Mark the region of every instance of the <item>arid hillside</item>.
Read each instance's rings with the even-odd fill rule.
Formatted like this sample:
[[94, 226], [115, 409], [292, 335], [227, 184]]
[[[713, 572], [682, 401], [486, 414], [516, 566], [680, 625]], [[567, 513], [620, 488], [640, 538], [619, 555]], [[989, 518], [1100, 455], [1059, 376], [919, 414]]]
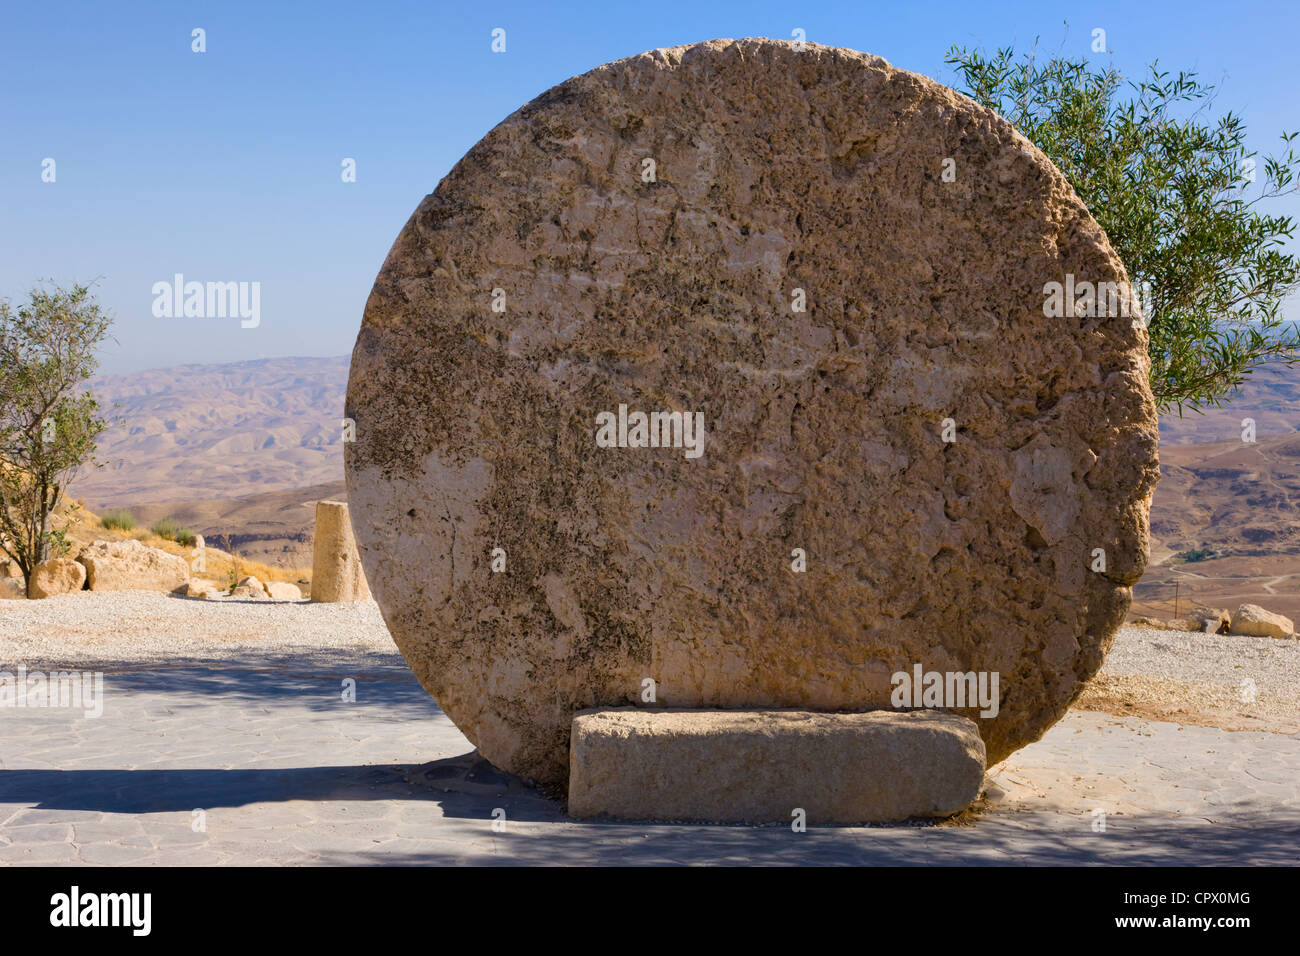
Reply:
[[1235, 440], [1202, 444], [1164, 445], [1161, 450], [1161, 478], [1152, 507], [1152, 564], [1135, 590], [1134, 613], [1161, 617], [1173, 615], [1176, 600], [1183, 614], [1193, 603], [1232, 609], [1243, 603], [1255, 603], [1295, 619], [1300, 618], [1300, 432], [1261, 437], [1253, 444]]
[[1180, 416], [1172, 413], [1162, 417], [1160, 425], [1162, 453], [1170, 446], [1216, 442], [1241, 442], [1244, 418], [1254, 419], [1257, 436], [1261, 439], [1293, 434], [1300, 426], [1300, 367], [1290, 368], [1276, 363], [1258, 370], [1248, 377], [1242, 390], [1221, 408], [1209, 408], [1200, 413], [1189, 411]]
[[284, 568], [311, 567], [315, 503], [319, 500], [346, 500], [345, 483], [341, 480], [320, 485], [224, 499], [136, 504], [129, 509], [142, 525], [147, 526], [164, 517], [171, 517], [179, 524], [203, 535], [208, 543], [238, 554], [245, 558]]
[[[80, 502], [67, 499], [52, 519], [52, 527], [65, 532], [68, 548], [63, 557], [74, 558], [95, 541], [119, 541], [134, 539], [146, 545], [183, 558], [191, 565], [193, 577], [211, 580], [223, 587], [231, 587], [244, 576], [251, 575], [262, 581], [286, 581], [300, 585], [304, 593], [310, 590], [311, 560], [309, 552], [305, 563], [288, 560], [264, 563], [239, 550], [225, 547], [223, 543], [205, 539], [201, 564], [195, 542], [183, 541], [179, 535], [169, 532], [165, 537], [141, 522], [134, 527], [122, 527], [115, 523], [105, 524], [105, 515], [97, 514]], [[0, 577], [22, 577], [16, 565], [0, 555]]]
[[98, 458], [105, 467], [84, 469], [70, 491], [93, 508], [137, 503], [227, 499], [342, 480], [341, 421], [348, 370], [347, 357], [270, 359], [218, 365], [190, 365], [98, 377], [89, 384], [117, 424], [102, 436]]

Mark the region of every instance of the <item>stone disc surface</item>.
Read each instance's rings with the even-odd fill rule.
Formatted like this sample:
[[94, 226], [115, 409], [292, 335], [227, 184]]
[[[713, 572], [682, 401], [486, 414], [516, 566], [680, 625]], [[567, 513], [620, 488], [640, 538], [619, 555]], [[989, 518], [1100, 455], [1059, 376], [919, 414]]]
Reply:
[[[564, 786], [572, 713], [586, 708], [644, 703], [649, 679], [660, 707], [889, 708], [893, 672], [998, 672], [998, 715], [954, 707], [979, 725], [991, 764], [1042, 735], [1101, 664], [1148, 556], [1148, 502], [1158, 476], [1156, 413], [1147, 384], [1146, 332], [1127, 315], [1045, 317], [1045, 283], [1127, 281], [1106, 237], [1052, 163], [999, 117], [932, 81], [856, 51], [764, 40], [726, 41], [645, 53], [580, 75], [539, 96], [488, 133], [416, 209], [377, 276], [353, 356], [347, 402], [357, 439], [344, 447], [351, 513], [367, 577], [396, 643], [424, 687], [490, 762], [540, 782]], [[680, 447], [600, 447], [598, 415], [632, 411], [702, 414], [703, 454]]]

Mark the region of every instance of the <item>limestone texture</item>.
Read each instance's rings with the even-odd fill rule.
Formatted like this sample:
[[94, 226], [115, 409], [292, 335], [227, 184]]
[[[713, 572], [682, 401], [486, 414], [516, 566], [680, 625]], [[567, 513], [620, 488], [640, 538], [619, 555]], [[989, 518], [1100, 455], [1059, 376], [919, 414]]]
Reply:
[[263, 587], [268, 596], [273, 600], [292, 601], [298, 601], [302, 600], [301, 590], [297, 585], [287, 582], [270, 581], [264, 583]]
[[102, 541], [91, 542], [76, 559], [85, 567], [90, 589], [98, 591], [139, 589], [171, 592], [186, 591], [190, 576], [189, 566], [185, 559], [156, 548], [149, 547], [136, 540]]
[[369, 600], [370, 594], [351, 525], [347, 502], [321, 501], [317, 503], [313, 548], [313, 565], [311, 600], [321, 602], [355, 602]]
[[1293, 621], [1285, 616], [1271, 612], [1257, 605], [1249, 604], [1241, 604], [1231, 619], [1231, 633], [1247, 636], [1257, 636], [1279, 638], [1289, 638], [1295, 631]]
[[[496, 766], [562, 788], [568, 779], [570, 722], [580, 709], [637, 703], [652, 679], [660, 706], [864, 711], [890, 707], [891, 674], [911, 670], [1000, 673], [999, 714], [976, 721], [992, 764], [1045, 733], [1102, 663], [1147, 560], [1149, 500], [1157, 479], [1157, 429], [1142, 322], [1108, 303], [1052, 318], [1048, 283], [1127, 283], [1123, 266], [1095, 221], [1051, 161], [1000, 117], [937, 83], [856, 51], [752, 38], [657, 50], [605, 65], [550, 89], [491, 130], [416, 208], [377, 275], [354, 351], [345, 414], [356, 421], [356, 440], [344, 446], [349, 502], [365, 572], [400, 651], [444, 711]], [[600, 444], [603, 424], [639, 412], [700, 416], [703, 453], [692, 456], [684, 433], [647, 448], [633, 423], [627, 441]]]
[[894, 823], [913, 817], [947, 817], [968, 807], [978, 797], [984, 778], [985, 748], [973, 720], [935, 711], [834, 714], [803, 711], [686, 711], [626, 708], [585, 711], [575, 716], [572, 727], [568, 809], [571, 816], [740, 823], [792, 823], [794, 811], [803, 810], [805, 823]]
[[1228, 609], [1206, 608], [1195, 608], [1187, 619], [1192, 629], [1212, 634], [1217, 633], [1228, 633], [1231, 627], [1231, 617]]
[[54, 558], [36, 565], [33, 569], [29, 589], [29, 598], [42, 598], [81, 590], [86, 580], [86, 568], [72, 558]]

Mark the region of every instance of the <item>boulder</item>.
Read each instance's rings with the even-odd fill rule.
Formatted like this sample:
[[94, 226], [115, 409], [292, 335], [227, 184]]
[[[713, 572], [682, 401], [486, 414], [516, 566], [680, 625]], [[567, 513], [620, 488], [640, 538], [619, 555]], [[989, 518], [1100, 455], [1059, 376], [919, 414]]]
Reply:
[[149, 547], [138, 541], [129, 539], [118, 541], [95, 541], [85, 548], [77, 559], [85, 568], [91, 590], [100, 591], [137, 589], [169, 592], [184, 591], [188, 585], [190, 570], [185, 559], [157, 548]]
[[366, 578], [357, 549], [347, 503], [333, 501], [319, 501], [317, 505], [313, 549], [313, 568], [310, 600], [321, 602], [356, 602], [369, 600], [370, 594]]
[[246, 584], [242, 584], [236, 586], [230, 593], [230, 597], [238, 599], [251, 600], [270, 600], [266, 592], [260, 586], [256, 587]]
[[27, 598], [26, 587], [22, 578], [4, 577], [0, 577], [0, 600], [15, 600]]
[[42, 598], [81, 590], [86, 580], [87, 573], [85, 567], [77, 561], [69, 558], [54, 558], [36, 565], [32, 573], [29, 591], [30, 598]]
[[240, 589], [246, 588], [250, 591], [255, 591], [262, 597], [266, 597], [266, 585], [256, 578], [251, 575], [247, 575], [235, 582], [235, 586], [232, 591], [240, 591]]
[[913, 817], [947, 817], [970, 806], [980, 794], [985, 768], [985, 748], [975, 724], [967, 718], [938, 712], [832, 714], [803, 711], [685, 711], [625, 708], [583, 711], [573, 719], [568, 804], [571, 816], [743, 823], [790, 823], [796, 810], [803, 810], [805, 822], [851, 824], [897, 822]]
[[1231, 625], [1231, 617], [1227, 609], [1201, 608], [1196, 608], [1188, 615], [1187, 619], [1192, 629], [1206, 633], [1227, 633]]
[[210, 580], [194, 578], [188, 582], [186, 593], [188, 597], [203, 597], [207, 591], [211, 590], [220, 591], [220, 586], [215, 582]]
[[1232, 618], [1231, 633], [1238, 635], [1280, 638], [1286, 638], [1295, 633], [1293, 621], [1285, 616], [1270, 612], [1257, 605], [1251, 604], [1241, 604]]
[[1205, 609], [1198, 609], [1185, 616], [1174, 619], [1158, 619], [1146, 617], [1135, 617], [1128, 626], [1152, 629], [1185, 632], [1224, 633], [1228, 630], [1229, 616], [1227, 610]]
[[1132, 627], [1160, 630], [1188, 632], [1194, 630], [1200, 630], [1201, 625], [1198, 621], [1194, 623], [1185, 618], [1168, 620], [1145, 617], [1135, 617], [1128, 625]]
[[264, 587], [266, 592], [271, 599], [283, 601], [302, 601], [302, 594], [297, 585], [287, 582], [271, 581], [265, 583]]
[[1058, 169], [1004, 119], [937, 83], [856, 51], [767, 40], [720, 40], [624, 58], [562, 83], [496, 125], [420, 204], [396, 240], [370, 294], [352, 360], [345, 412], [357, 429], [344, 451], [352, 520], [368, 580], [395, 641], [421, 683], [481, 753], [499, 767], [561, 788], [568, 782], [571, 717], [584, 708], [633, 704], [653, 680], [660, 704], [678, 708], [888, 709], [895, 671], [1000, 672], [1007, 698], [996, 717], [977, 721], [991, 764], [1042, 736], [1101, 665], [1147, 561], [1149, 500], [1157, 480], [1157, 412], [1148, 385], [1147, 339], [1118, 255]]

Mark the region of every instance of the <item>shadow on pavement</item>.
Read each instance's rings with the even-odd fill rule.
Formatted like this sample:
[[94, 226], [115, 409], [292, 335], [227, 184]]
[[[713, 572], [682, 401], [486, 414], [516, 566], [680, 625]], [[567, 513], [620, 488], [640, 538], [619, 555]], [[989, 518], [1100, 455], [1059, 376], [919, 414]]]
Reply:
[[115, 694], [152, 693], [170, 695], [186, 695], [194, 705], [211, 705], [217, 697], [224, 701], [251, 702], [272, 706], [280, 702], [319, 711], [335, 709], [341, 699], [344, 678], [356, 681], [356, 704], [379, 703], [393, 711], [393, 715], [413, 719], [441, 715], [440, 709], [419, 684], [400, 656], [375, 653], [321, 653], [307, 658], [300, 653], [280, 655], [262, 654], [236, 665], [227, 660], [191, 658], [173, 662], [95, 663], [91, 668], [105, 673], [106, 706], [111, 706]]

